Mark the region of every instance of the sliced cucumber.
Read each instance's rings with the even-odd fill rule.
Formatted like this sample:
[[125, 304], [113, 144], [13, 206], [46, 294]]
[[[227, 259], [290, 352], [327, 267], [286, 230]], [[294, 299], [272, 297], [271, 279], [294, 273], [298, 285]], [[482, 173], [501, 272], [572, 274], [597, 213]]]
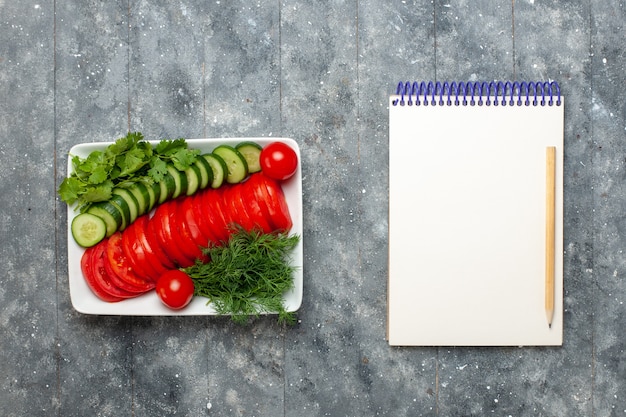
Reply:
[[171, 196], [172, 199], [176, 198], [181, 195], [184, 195], [186, 192], [188, 184], [187, 183], [187, 178], [186, 174], [182, 171], [177, 170], [173, 165], [168, 165], [167, 169], [169, 173], [173, 178], [175, 183], [175, 187], [174, 191]]
[[89, 212], [85, 212], [78, 215], [74, 218], [71, 224], [71, 231], [74, 239], [81, 247], [90, 247], [95, 245], [101, 241], [106, 236], [107, 230], [107, 226], [104, 220], [100, 217]]
[[169, 174], [166, 174], [161, 182], [159, 182], [160, 191], [158, 203], [161, 204], [170, 199], [176, 188], [176, 184], [173, 176]]
[[127, 223], [127, 226], [134, 222], [139, 215], [139, 204], [134, 196], [128, 189], [120, 188], [114, 188], [112, 192], [113, 195], [117, 195], [121, 197], [126, 203], [129, 209], [130, 217]]
[[141, 216], [149, 211], [150, 201], [150, 196], [147, 187], [141, 182], [136, 182], [127, 189], [135, 198], [138, 204], [137, 216]]
[[109, 237], [121, 227], [123, 220], [121, 210], [110, 202], [108, 201], [95, 203], [88, 208], [87, 212], [101, 218], [105, 222], [106, 230], [106, 236]]
[[245, 159], [247, 163], [248, 173], [255, 173], [261, 171], [260, 160], [260, 155], [262, 150], [262, 146], [255, 142], [249, 141], [239, 143], [236, 147], [236, 150], [240, 152]]
[[228, 168], [224, 160], [219, 156], [215, 154], [203, 154], [201, 157], [206, 160], [210, 167], [213, 173], [213, 176], [210, 184], [211, 188], [218, 188], [224, 183]]
[[200, 188], [201, 178], [201, 174], [199, 169], [195, 164], [184, 170], [184, 173], [187, 178], [187, 182], [186, 195], [189, 196], [194, 194]]
[[160, 196], [161, 188], [159, 183], [154, 182], [150, 182], [146, 180], [142, 180], [143, 185], [145, 186], [148, 193], [149, 201], [147, 212], [151, 211], [158, 203]]
[[122, 217], [122, 222], [118, 228], [121, 232], [123, 230], [130, 225], [131, 221], [131, 215], [130, 208], [128, 204], [125, 199], [121, 195], [113, 194], [109, 202], [114, 207], [121, 213]]
[[199, 169], [200, 175], [200, 179], [201, 177], [199, 188], [203, 189], [207, 187], [212, 183], [213, 177], [213, 173], [212, 169], [207, 160], [199, 156], [193, 164]]
[[213, 154], [220, 156], [223, 159], [227, 166], [226, 182], [233, 184], [243, 181], [248, 176], [248, 169], [246, 160], [241, 153], [231, 146], [227, 145], [221, 145], [213, 150]]

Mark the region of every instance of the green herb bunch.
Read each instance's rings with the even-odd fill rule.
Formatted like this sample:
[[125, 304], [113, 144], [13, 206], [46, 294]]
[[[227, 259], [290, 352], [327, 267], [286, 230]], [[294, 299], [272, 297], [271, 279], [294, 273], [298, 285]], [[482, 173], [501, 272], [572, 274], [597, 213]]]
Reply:
[[207, 297], [214, 306], [216, 311], [221, 314], [230, 314], [235, 322], [245, 323], [249, 316], [257, 316], [263, 313], [277, 313], [279, 322], [295, 323], [295, 313], [286, 311], [283, 302], [284, 293], [293, 288], [293, 274], [295, 267], [291, 266], [289, 256], [299, 241], [299, 236], [276, 233], [266, 234], [257, 230], [247, 231], [236, 225], [233, 233], [227, 242], [209, 247], [204, 250], [210, 261], [204, 263], [198, 261], [193, 266], [185, 268], [185, 272], [193, 279], [195, 287], [195, 295]]
[[103, 151], [93, 151], [85, 159], [75, 155], [71, 157], [73, 172], [59, 186], [58, 193], [61, 199], [69, 205], [77, 203], [79, 209], [95, 202], [111, 199], [113, 187], [123, 187], [131, 184], [136, 181], [161, 182], [167, 172], [167, 164], [171, 163], [179, 170], [187, 169], [195, 160], [200, 151], [188, 149], [185, 139], [162, 140], [154, 147], [148, 142], [143, 140], [143, 135], [138, 132], [131, 132], [126, 136], [117, 140]]

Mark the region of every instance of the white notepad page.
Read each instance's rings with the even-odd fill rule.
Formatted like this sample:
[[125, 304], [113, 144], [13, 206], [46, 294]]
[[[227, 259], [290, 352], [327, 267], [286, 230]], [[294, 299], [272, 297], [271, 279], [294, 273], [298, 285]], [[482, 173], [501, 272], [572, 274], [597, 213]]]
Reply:
[[[389, 104], [389, 231], [388, 338], [390, 345], [459, 346], [503, 346], [562, 345], [563, 328], [563, 104], [550, 106], [445, 106], [394, 106], [393, 101], [399, 96], [391, 96]], [[548, 326], [545, 309], [546, 151], [547, 146], [556, 146], [555, 307], [552, 325]]]

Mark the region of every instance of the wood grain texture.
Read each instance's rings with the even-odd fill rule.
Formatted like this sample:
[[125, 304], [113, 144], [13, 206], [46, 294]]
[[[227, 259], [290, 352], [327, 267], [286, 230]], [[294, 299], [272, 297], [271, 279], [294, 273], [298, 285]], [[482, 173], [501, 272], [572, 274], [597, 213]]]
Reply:
[[[623, 138], [626, 121], [626, 55], [623, 37], [626, 8], [620, 0], [409, 1], [377, 2], [366, 0], [250, 2], [238, 1], [20, 1], [0, 0], [0, 172], [2, 197], [0, 289], [0, 414], [4, 416], [166, 415], [259, 416], [385, 415], [458, 416], [508, 415], [613, 416], [626, 411], [625, 325], [625, 206]], [[566, 97], [564, 168], [565, 339], [562, 349], [392, 349], [385, 342], [387, 190], [387, 98], [398, 82], [412, 79], [455, 80], [500, 79], [556, 79]], [[75, 143], [112, 140], [132, 128], [152, 136], [293, 136], [303, 151], [305, 239], [305, 293], [297, 326], [278, 327], [270, 317], [235, 327], [226, 319], [157, 319], [81, 316], [71, 309], [67, 278], [66, 207], [55, 199], [56, 188], [64, 176], [68, 151]]]

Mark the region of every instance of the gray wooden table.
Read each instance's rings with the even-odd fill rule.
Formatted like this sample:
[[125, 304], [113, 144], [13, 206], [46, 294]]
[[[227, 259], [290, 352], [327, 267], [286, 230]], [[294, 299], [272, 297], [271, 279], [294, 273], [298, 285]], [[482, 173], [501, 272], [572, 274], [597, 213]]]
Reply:
[[[626, 112], [626, 4], [617, 0], [429, 1], [425, 0], [276, 2], [165, 0], [64, 1], [0, 0], [0, 224], [0, 416], [359, 416], [626, 416], [626, 223], [624, 219]], [[390, 348], [385, 340], [387, 251], [388, 131], [387, 98], [399, 80], [558, 80], [567, 99], [565, 127], [565, 343], [561, 348]], [[67, 152], [74, 143], [114, 140], [130, 130], [143, 132], [146, 138], [272, 136], [294, 137], [302, 149], [304, 220], [304, 301], [295, 326], [280, 326], [272, 316], [241, 326], [217, 317], [103, 317], [82, 315], [73, 310], [68, 291], [66, 206], [56, 198], [56, 188], [66, 173]]]

